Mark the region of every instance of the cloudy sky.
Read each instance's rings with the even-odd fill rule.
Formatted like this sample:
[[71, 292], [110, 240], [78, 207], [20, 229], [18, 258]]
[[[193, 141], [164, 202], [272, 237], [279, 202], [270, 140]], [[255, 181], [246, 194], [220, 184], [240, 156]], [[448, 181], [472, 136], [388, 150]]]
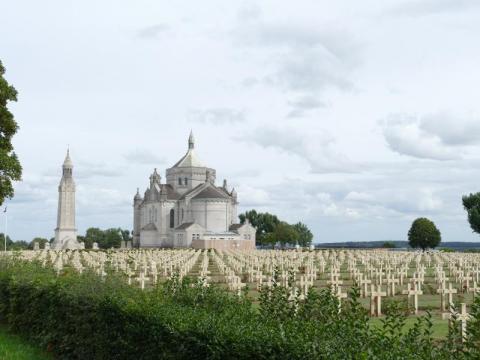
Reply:
[[461, 202], [462, 194], [480, 191], [480, 104], [478, 100], [480, 77], [480, 21], [480, 0], [328, 1], [204, 1], [200, 3], [189, 1], [18, 1], [2, 2], [2, 20], [0, 24], [0, 58], [7, 70], [6, 79], [19, 90], [19, 102], [9, 105], [21, 127], [13, 142], [24, 168], [23, 181], [16, 185], [16, 197], [9, 201], [9, 232], [13, 238], [29, 240], [36, 236], [52, 237], [56, 219], [57, 187], [67, 146], [70, 146], [77, 186], [77, 221], [80, 234], [89, 226], [132, 228], [132, 199], [138, 186], [143, 191], [155, 166], [163, 173], [185, 153], [190, 129], [196, 134], [198, 156], [217, 171], [217, 182], [224, 178], [239, 191], [240, 211], [253, 208], [275, 213], [287, 221], [308, 223], [315, 235], [315, 242], [405, 239], [411, 220], [422, 215], [436, 221], [445, 241], [474, 241], [480, 239], [469, 228]]

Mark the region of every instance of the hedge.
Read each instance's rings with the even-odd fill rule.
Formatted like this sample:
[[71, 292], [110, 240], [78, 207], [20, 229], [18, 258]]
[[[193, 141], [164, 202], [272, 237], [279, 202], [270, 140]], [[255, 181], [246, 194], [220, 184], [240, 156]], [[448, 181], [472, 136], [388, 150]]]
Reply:
[[[186, 280], [182, 282], [175, 279], [155, 288], [144, 291], [126, 284], [124, 280], [112, 273], [102, 279], [90, 272], [80, 274], [68, 270], [58, 277], [50, 268], [43, 268], [38, 264], [19, 261], [12, 261], [0, 260], [0, 320], [8, 323], [13, 330], [31, 339], [61, 359], [318, 359], [431, 359], [473, 358], [479, 356], [478, 347], [479, 334], [471, 330], [468, 344], [462, 344], [457, 328], [453, 325], [448, 340], [441, 342], [432, 340], [429, 317], [419, 318], [418, 324], [410, 331], [402, 331], [404, 318], [393, 303], [382, 330], [370, 328], [366, 311], [358, 304], [358, 295], [354, 290], [339, 314], [337, 300], [327, 291], [316, 293], [312, 291], [306, 301], [288, 301], [288, 291], [280, 287], [261, 293], [259, 310], [247, 297], [238, 297], [214, 286], [206, 288]], [[480, 301], [473, 310], [480, 314]], [[478, 320], [472, 320], [472, 324], [478, 327]]]

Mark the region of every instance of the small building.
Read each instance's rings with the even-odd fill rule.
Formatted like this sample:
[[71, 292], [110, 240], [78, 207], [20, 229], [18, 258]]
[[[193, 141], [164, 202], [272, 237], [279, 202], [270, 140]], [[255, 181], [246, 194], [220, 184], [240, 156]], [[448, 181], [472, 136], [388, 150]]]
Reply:
[[142, 198], [138, 189], [133, 201], [134, 213], [134, 220], [133, 241], [135, 246], [143, 248], [167, 247], [180, 248], [192, 247], [199, 249], [255, 249], [255, 229], [250, 223], [240, 224], [236, 223], [238, 199], [235, 189], [229, 189], [225, 179], [222, 186], [216, 186], [216, 170], [206, 166], [196, 156], [194, 136], [191, 132], [188, 141], [188, 148], [186, 154], [174, 165], [166, 170], [166, 183], [162, 183], [161, 177], [155, 168], [149, 179], [149, 185]]

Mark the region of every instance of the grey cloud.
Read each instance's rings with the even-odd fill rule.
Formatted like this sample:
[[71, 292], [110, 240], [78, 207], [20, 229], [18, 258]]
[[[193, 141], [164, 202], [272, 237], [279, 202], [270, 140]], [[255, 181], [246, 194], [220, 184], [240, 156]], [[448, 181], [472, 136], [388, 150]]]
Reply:
[[214, 108], [202, 110], [192, 110], [188, 113], [188, 117], [189, 121], [203, 123], [209, 123], [215, 125], [241, 123], [246, 121], [245, 110], [239, 110], [223, 107], [225, 108]]
[[[104, 163], [87, 162], [83, 161], [79, 161], [75, 173], [75, 178], [80, 179], [86, 179], [98, 177], [115, 177], [122, 176], [124, 173], [120, 166], [116, 166]], [[62, 174], [59, 173], [59, 180]]]
[[153, 165], [162, 164], [167, 161], [162, 157], [161, 157], [146, 149], [140, 149], [136, 149], [131, 151], [125, 154], [124, 153], [124, 158], [130, 163], [142, 164], [147, 165]]
[[292, 118], [301, 117], [310, 111], [315, 110], [319, 108], [323, 108], [328, 105], [314, 96], [303, 96], [292, 101], [289, 101], [289, 105], [291, 106], [292, 110], [288, 113], [287, 117]]
[[465, 116], [457, 115], [447, 112], [438, 112], [440, 113], [429, 114], [419, 117], [406, 114], [398, 114], [390, 115], [382, 122], [384, 138], [391, 149], [398, 153], [419, 158], [438, 160], [453, 160], [462, 158], [467, 152], [466, 146], [480, 144], [480, 118], [471, 115]]
[[480, 144], [480, 117], [468, 115], [467, 116], [457, 115], [447, 112], [439, 112], [441, 113], [429, 114], [423, 117], [420, 121], [420, 128], [430, 134], [437, 136], [445, 145], [460, 146]]
[[[240, 24], [233, 32], [234, 39], [241, 45], [247, 47], [259, 47], [265, 51], [267, 60], [271, 65], [272, 71], [254, 80], [250, 79], [243, 81], [253, 85], [258, 81], [301, 96], [310, 97], [317, 97], [328, 88], [333, 88], [343, 91], [351, 91], [355, 89], [354, 83], [350, 79], [352, 72], [359, 64], [360, 46], [348, 32], [331, 28], [319, 30], [318, 27], [312, 28], [302, 25], [275, 23], [265, 23], [260, 16], [247, 24]], [[297, 110], [294, 104], [289, 115], [300, 116], [304, 114]]]
[[360, 165], [354, 163], [335, 149], [335, 141], [333, 137], [326, 132], [305, 133], [301, 133], [294, 129], [289, 128], [281, 129], [266, 127], [262, 127], [242, 136], [236, 137], [236, 139], [245, 142], [252, 143], [265, 148], [270, 148], [279, 150], [291, 155], [295, 155], [307, 161], [310, 166], [312, 173], [345, 173], [360, 171]]
[[387, 12], [391, 14], [398, 15], [416, 17], [432, 15], [442, 13], [447, 13], [469, 9], [469, 8], [479, 6], [480, 4], [477, 0], [415, 0], [413, 1], [405, 1], [389, 9]]
[[137, 37], [141, 38], [148, 39], [156, 38], [161, 34], [168, 31], [170, 28], [168, 25], [164, 24], [157, 24], [155, 25], [149, 26], [142, 29], [137, 32]]
[[461, 158], [459, 152], [449, 148], [442, 143], [441, 139], [422, 130], [417, 119], [409, 115], [401, 114], [396, 115], [390, 115], [387, 119], [383, 121], [383, 135], [389, 147], [394, 151], [400, 154], [420, 158], [436, 160], [451, 160]]

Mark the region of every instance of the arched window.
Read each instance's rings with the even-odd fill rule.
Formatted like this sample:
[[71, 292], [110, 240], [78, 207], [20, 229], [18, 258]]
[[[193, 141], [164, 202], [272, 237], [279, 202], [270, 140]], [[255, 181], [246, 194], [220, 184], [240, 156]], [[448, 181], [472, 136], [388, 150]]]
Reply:
[[174, 228], [174, 209], [171, 209], [170, 212], [170, 228]]
[[184, 181], [184, 185], [187, 185], [188, 184], [188, 180], [185, 176]]
[[178, 185], [182, 185], [182, 178], [179, 177], [178, 180]]

